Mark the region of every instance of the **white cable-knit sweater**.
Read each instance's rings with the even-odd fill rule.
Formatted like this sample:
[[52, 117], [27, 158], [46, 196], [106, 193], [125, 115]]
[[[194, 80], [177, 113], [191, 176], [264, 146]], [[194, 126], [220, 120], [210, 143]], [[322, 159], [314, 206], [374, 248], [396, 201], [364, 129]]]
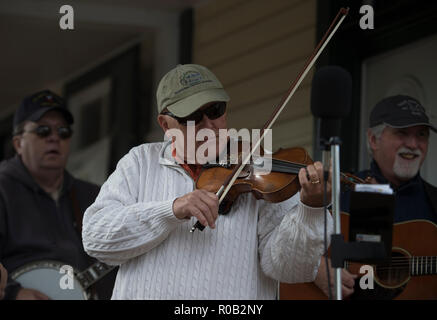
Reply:
[[[322, 208], [310, 208], [301, 203], [297, 194], [285, 202], [274, 204], [255, 199], [251, 194], [240, 195], [229, 214], [219, 216], [215, 229], [206, 228], [202, 231], [188, 232], [197, 220], [179, 220], [172, 213], [172, 204], [176, 198], [194, 190], [194, 184], [192, 178], [171, 158], [169, 143], [151, 143], [135, 147], [119, 161], [116, 169], [103, 185], [95, 203], [86, 210], [83, 222], [83, 242], [85, 250], [93, 257], [112, 265], [120, 265], [112, 297], [114, 299], [270, 299], [276, 298], [277, 282], [305, 282], [314, 280], [323, 250], [324, 213]], [[332, 233], [332, 217], [328, 214], [328, 231]]]

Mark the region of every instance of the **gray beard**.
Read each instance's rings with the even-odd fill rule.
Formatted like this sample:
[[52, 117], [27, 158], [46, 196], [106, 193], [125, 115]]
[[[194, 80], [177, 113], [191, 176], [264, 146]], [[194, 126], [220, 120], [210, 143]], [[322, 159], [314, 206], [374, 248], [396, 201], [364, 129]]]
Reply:
[[[398, 178], [405, 179], [410, 179], [416, 176], [420, 169], [421, 162], [422, 158], [422, 153], [418, 150], [409, 150], [405, 148], [398, 149], [398, 151], [393, 167], [393, 171]], [[420, 156], [412, 160], [403, 160], [399, 154], [406, 151], [414, 153]]]

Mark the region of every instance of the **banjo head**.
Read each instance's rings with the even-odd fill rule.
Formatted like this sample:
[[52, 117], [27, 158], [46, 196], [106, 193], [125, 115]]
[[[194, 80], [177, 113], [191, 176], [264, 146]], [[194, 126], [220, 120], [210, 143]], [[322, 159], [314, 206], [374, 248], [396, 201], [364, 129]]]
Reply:
[[[73, 269], [73, 275], [69, 274], [63, 267], [65, 264], [55, 261], [37, 261], [25, 265], [17, 269], [11, 274], [11, 278], [15, 280], [21, 284], [23, 288], [28, 288], [37, 290], [43, 293], [53, 300], [87, 300], [88, 296], [87, 292], [76, 278], [76, 270]], [[62, 268], [64, 272], [61, 272]]]

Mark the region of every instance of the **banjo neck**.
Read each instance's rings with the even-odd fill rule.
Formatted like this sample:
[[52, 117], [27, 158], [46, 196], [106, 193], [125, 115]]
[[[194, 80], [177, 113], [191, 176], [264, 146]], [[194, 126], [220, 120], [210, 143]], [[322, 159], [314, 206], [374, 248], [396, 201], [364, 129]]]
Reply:
[[109, 266], [105, 264], [100, 262], [97, 262], [92, 265], [83, 271], [77, 274], [76, 276], [83, 286], [85, 290], [86, 289], [87, 289], [92, 285], [98, 281], [105, 276], [115, 268], [114, 266]]

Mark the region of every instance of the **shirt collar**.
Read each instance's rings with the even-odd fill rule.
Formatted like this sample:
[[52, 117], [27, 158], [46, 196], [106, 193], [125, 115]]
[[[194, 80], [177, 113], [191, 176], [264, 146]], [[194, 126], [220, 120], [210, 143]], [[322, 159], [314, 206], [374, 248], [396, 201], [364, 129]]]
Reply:
[[172, 154], [172, 142], [173, 141], [169, 140], [164, 142], [161, 148], [160, 153], [159, 160], [159, 164], [175, 169], [177, 172], [190, 176], [193, 180], [194, 181], [196, 176], [199, 172], [195, 173], [188, 168], [186, 166], [184, 169], [184, 164], [179, 164]]

